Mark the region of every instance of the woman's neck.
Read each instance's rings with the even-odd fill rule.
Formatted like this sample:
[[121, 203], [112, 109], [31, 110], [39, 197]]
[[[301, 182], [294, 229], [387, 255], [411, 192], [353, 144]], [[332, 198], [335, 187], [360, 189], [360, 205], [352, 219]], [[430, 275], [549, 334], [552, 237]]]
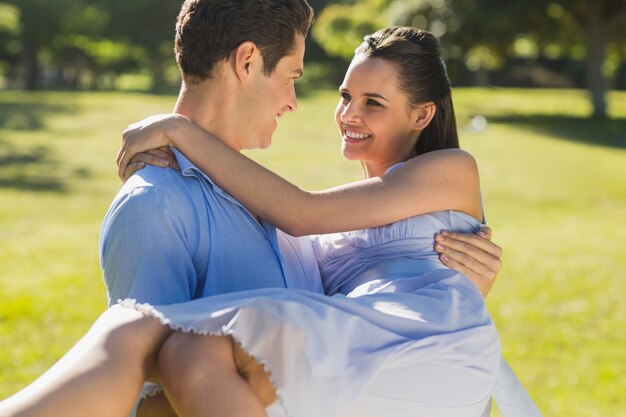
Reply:
[[370, 178], [379, 177], [383, 176], [390, 168], [399, 163], [405, 162], [407, 161], [398, 161], [393, 163], [381, 164], [374, 164], [363, 162], [362, 163], [366, 178]]

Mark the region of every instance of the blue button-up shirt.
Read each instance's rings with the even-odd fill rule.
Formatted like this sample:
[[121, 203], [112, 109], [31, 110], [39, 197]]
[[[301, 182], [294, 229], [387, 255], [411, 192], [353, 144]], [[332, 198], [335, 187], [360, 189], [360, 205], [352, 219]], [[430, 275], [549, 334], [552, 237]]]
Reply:
[[[146, 166], [127, 181], [115, 198], [105, 217], [100, 234], [100, 257], [110, 305], [124, 298], [133, 298], [142, 303], [170, 304], [222, 293], [269, 287], [287, 287], [320, 291], [319, 274], [313, 255], [306, 240], [297, 240], [277, 231], [273, 226], [263, 221], [257, 222], [241, 204], [219, 187], [180, 153], [175, 151], [181, 171]], [[284, 248], [281, 255], [280, 246]]]

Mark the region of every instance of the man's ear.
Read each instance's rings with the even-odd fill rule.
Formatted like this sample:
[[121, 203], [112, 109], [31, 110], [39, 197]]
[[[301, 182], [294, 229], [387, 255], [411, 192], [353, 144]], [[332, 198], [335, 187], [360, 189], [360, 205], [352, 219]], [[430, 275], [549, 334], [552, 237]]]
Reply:
[[240, 81], [246, 80], [251, 75], [251, 66], [255, 64], [257, 59], [260, 58], [260, 52], [255, 43], [249, 41], [245, 41], [236, 48], [232, 56], [236, 74]]
[[414, 128], [417, 130], [422, 130], [426, 128], [435, 116], [437, 110], [436, 105], [432, 102], [426, 102], [416, 107], [412, 112], [412, 117], [414, 121]]

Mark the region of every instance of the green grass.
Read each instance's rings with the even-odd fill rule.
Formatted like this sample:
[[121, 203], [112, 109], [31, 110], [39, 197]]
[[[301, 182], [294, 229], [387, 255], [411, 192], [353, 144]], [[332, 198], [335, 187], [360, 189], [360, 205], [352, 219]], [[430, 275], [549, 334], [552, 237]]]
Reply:
[[[473, 153], [479, 162], [488, 220], [494, 230], [494, 240], [505, 248], [504, 267], [487, 301], [501, 334], [504, 353], [546, 416], [626, 416], [626, 305], [622, 300], [626, 292], [626, 227], [626, 92], [609, 95], [611, 122], [587, 120], [590, 108], [583, 91], [567, 90], [458, 89], [454, 94], [463, 147]], [[105, 306], [105, 294], [98, 265], [97, 242], [100, 222], [119, 185], [115, 172], [114, 161], [121, 131], [128, 123], [150, 114], [170, 111], [175, 97], [112, 93], [41, 93], [1, 92], [0, 107], [0, 399], [16, 391], [46, 369], [79, 338]], [[249, 154], [305, 188], [321, 188], [360, 178], [360, 165], [342, 160], [332, 115], [337, 93], [322, 92], [302, 98], [298, 113], [284, 117], [271, 149]], [[469, 122], [474, 115], [483, 115], [489, 123], [484, 131], [471, 130]]]

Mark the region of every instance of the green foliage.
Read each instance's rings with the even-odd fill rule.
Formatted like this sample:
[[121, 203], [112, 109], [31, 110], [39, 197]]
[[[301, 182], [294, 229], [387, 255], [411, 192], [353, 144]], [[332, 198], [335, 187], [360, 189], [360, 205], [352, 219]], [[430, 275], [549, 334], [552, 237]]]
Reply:
[[104, 39], [90, 38], [89, 36], [76, 34], [69, 34], [64, 36], [62, 35], [56, 37], [54, 46], [57, 53], [55, 61], [60, 65], [67, 64], [72, 58], [76, 59], [76, 55], [86, 60], [91, 71], [98, 73], [109, 72], [118, 73], [127, 72], [139, 68], [141, 63], [145, 61], [145, 50], [140, 47], [109, 39]]
[[0, 3], [0, 31], [14, 33], [18, 33], [20, 28], [19, 21], [20, 18], [19, 9], [14, 6], [8, 4], [4, 4]]
[[330, 55], [351, 59], [355, 49], [363, 40], [364, 36], [373, 32], [386, 25], [386, 19], [383, 13], [388, 5], [388, 0], [368, 0], [351, 4], [336, 4], [327, 6], [318, 18], [313, 30], [312, 35], [317, 42], [321, 44]]
[[[356, 46], [349, 32], [355, 31], [361, 36], [371, 32], [362, 33], [357, 29], [361, 23], [372, 24], [377, 29], [387, 24], [413, 26], [431, 31], [442, 40], [446, 48], [454, 46], [461, 48], [471, 56], [471, 48], [483, 46], [489, 49], [491, 54], [501, 54], [500, 60], [505, 56], [523, 56], [514, 45], [520, 37], [533, 44], [534, 48], [555, 58], [574, 53], [577, 47], [585, 44], [585, 34], [586, 22], [593, 8], [592, 0], [566, 0], [546, 2], [542, 0], [509, 2], [504, 8], [499, 0], [410, 0], [401, 2], [378, 0], [358, 0], [352, 5], [328, 6], [322, 13], [319, 20], [324, 23], [317, 27], [314, 34], [321, 44], [330, 51], [346, 54], [347, 50]], [[623, 44], [626, 39], [626, 25], [620, 24], [626, 21], [626, 2], [619, 0], [603, 3], [602, 15], [606, 26], [603, 31], [610, 42]]]
[[542, 56], [555, 59], [567, 56], [576, 60], [585, 60], [586, 70], [586, 87], [591, 90], [595, 116], [605, 117], [606, 113], [604, 97], [606, 87], [602, 77], [615, 75], [619, 64], [626, 56], [623, 49], [626, 44], [626, 0], [617, 0], [602, 2], [591, 0], [554, 0], [547, 3], [543, 0], [513, 1], [507, 3], [505, 8], [500, 0], [412, 0], [404, 1], [372, 0], [357, 0], [351, 5], [328, 6], [323, 12], [313, 32], [314, 37], [329, 53], [348, 57], [363, 36], [385, 25], [408, 25], [431, 31], [441, 39], [444, 58], [454, 66], [456, 60], [462, 59], [467, 67], [474, 72], [503, 68], [506, 59], [520, 57], [533, 59]]
[[[623, 273], [626, 267], [623, 221], [626, 216], [626, 142], [626, 92], [609, 93], [613, 121], [603, 122], [588, 119], [591, 109], [583, 90], [454, 89], [462, 145], [475, 156], [479, 164], [488, 220], [494, 231], [494, 240], [504, 248], [504, 267], [487, 302], [500, 332], [504, 353], [546, 417], [626, 416], [626, 350], [626, 307], [622, 299], [626, 289]], [[105, 306], [105, 294], [98, 265], [97, 242], [100, 222], [119, 186], [113, 167], [121, 130], [129, 123], [147, 115], [170, 111], [176, 97], [117, 93], [36, 93], [4, 92], [0, 97], [0, 289], [0, 399], [16, 391], [45, 370], [82, 335]], [[251, 156], [307, 189], [320, 189], [360, 178], [360, 165], [342, 160], [332, 114], [339, 94], [325, 90], [300, 99], [299, 112], [282, 119], [271, 150], [250, 152]], [[484, 130], [471, 126], [474, 115], [483, 115], [488, 123]]]
[[[22, 57], [21, 68], [11, 76], [21, 76], [27, 89], [36, 89], [40, 87], [42, 68], [47, 67], [50, 73], [56, 72], [56, 78], [50, 82], [58, 86], [66, 86], [96, 88], [103, 77], [115, 76], [123, 72], [133, 71], [140, 67], [149, 68], [153, 75], [153, 89], [164, 88], [167, 66], [173, 64], [173, 44], [175, 19], [181, 4], [180, 0], [160, 1], [157, 7], [153, 1], [99, 0], [57, 0], [53, 2], [38, 0], [0, 1], [0, 17], [6, 17], [6, 23], [0, 24], [0, 41], [12, 35], [11, 42], [0, 42], [0, 61], [6, 61], [14, 65], [18, 58]], [[24, 52], [20, 55], [10, 53], [16, 44]]]
[[19, 9], [12, 5], [0, 3], [0, 64], [2, 61], [9, 62], [15, 62], [18, 58], [20, 50], [20, 45], [17, 39], [20, 31], [20, 16]]

